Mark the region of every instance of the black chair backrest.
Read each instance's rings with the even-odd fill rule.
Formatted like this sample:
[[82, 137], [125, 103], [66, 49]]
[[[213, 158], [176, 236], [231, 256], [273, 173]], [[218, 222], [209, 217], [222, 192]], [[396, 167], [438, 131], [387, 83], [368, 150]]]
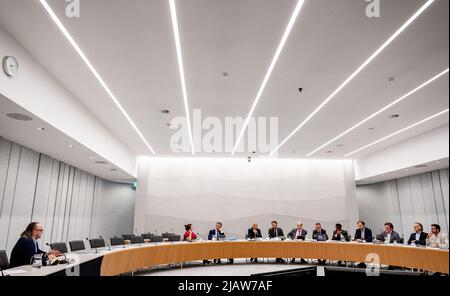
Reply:
[[83, 250], [85, 250], [85, 246], [84, 241], [80, 240], [76, 240], [74, 241], [70, 241], [69, 244], [70, 248], [72, 252]]
[[163, 237], [161, 236], [156, 235], [151, 237], [150, 238], [150, 242], [156, 242], [154, 243], [159, 242], [163, 242]]
[[89, 241], [91, 249], [101, 248], [106, 246], [105, 243], [104, 239], [100, 238], [96, 238], [94, 239], [90, 239]]
[[384, 241], [384, 236], [382, 234], [378, 234], [377, 236], [376, 234], [376, 240], [380, 241]]
[[172, 242], [180, 241], [181, 239], [180, 235], [170, 235], [168, 238], [169, 241]]
[[57, 243], [52, 243], [51, 242], [50, 247], [52, 250], [56, 250], [63, 254], [68, 253], [68, 251], [66, 243], [62, 242], [55, 242]]
[[131, 239], [131, 244], [143, 244], [144, 242], [144, 238], [141, 236], [132, 236]]
[[135, 235], [129, 234], [123, 234], [122, 237], [124, 240], [131, 240], [131, 237]]
[[145, 233], [143, 234], [140, 235], [144, 238], [142, 239], [150, 239], [150, 234], [148, 233]]
[[162, 237], [165, 238], [169, 238], [169, 236], [174, 235], [175, 235], [175, 233], [171, 233], [165, 232], [166, 233], [162, 233]]
[[115, 238], [110, 238], [110, 242], [111, 246], [116, 246], [125, 245], [125, 242], [123, 238], [121, 237], [113, 237]]
[[3, 270], [7, 269], [9, 266], [9, 262], [7, 254], [5, 250], [0, 250], [0, 268]]

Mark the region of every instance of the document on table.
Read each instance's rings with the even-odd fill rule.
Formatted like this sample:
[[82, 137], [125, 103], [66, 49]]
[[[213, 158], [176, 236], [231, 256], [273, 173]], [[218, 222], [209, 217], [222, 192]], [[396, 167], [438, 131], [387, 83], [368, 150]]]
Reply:
[[6, 275], [13, 275], [20, 274], [28, 272], [27, 271], [20, 269], [14, 269], [12, 270], [5, 270], [2, 272]]

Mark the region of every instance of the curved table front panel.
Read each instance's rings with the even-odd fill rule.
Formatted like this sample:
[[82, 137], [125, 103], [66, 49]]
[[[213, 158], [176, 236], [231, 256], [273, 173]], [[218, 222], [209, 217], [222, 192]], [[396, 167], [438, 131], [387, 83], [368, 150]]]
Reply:
[[280, 241], [235, 241], [231, 242], [205, 242], [181, 243], [150, 245], [133, 248], [127, 248], [106, 253], [103, 259], [101, 269], [101, 275], [110, 276], [133, 271], [138, 269], [160, 265], [218, 258], [306, 258], [361, 262], [371, 262], [371, 258], [377, 257], [380, 264], [421, 269], [437, 272], [448, 273], [449, 269], [449, 251], [445, 250], [397, 245], [383, 245], [362, 243], [320, 242]]

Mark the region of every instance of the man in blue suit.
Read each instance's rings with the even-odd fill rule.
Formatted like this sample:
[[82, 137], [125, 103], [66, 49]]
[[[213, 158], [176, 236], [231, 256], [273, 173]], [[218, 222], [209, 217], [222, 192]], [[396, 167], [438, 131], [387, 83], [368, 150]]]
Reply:
[[[225, 238], [225, 234], [223, 230], [222, 231], [222, 226], [223, 226], [222, 222], [217, 222], [215, 228], [215, 229], [209, 231], [208, 236], [208, 240], [217, 240]], [[220, 259], [214, 259], [214, 263], [222, 264]], [[232, 259], [228, 259], [228, 263], [233, 264], [234, 260], [234, 259], [230, 258]]]
[[371, 229], [367, 228], [364, 221], [361, 220], [357, 222], [357, 226], [358, 228], [356, 231], [355, 236], [355, 240], [361, 242], [365, 241], [366, 242], [372, 242], [373, 240], [372, 233]]
[[[10, 264], [10, 268], [25, 265], [29, 265], [33, 256], [37, 254], [42, 254], [44, 258], [51, 257], [59, 255], [59, 251], [51, 251], [47, 253], [41, 250], [39, 247], [37, 240], [40, 239], [44, 230], [42, 226], [37, 222], [33, 222], [28, 225], [26, 229], [21, 235], [21, 236], [14, 247], [11, 254]], [[45, 265], [45, 259], [44, 262]]]

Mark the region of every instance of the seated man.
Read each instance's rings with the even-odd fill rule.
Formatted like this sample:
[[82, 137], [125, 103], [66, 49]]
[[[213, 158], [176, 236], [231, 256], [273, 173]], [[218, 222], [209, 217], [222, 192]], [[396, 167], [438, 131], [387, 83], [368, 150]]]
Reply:
[[428, 235], [427, 240], [427, 245], [434, 248], [441, 247], [448, 248], [449, 244], [449, 240], [447, 235], [446, 234], [441, 232], [441, 228], [440, 225], [436, 224], [432, 224], [431, 227], [431, 231]]
[[[278, 227], [278, 225], [277, 221], [272, 221], [271, 224], [272, 226], [273, 227], [268, 230], [268, 237], [271, 239], [283, 237], [284, 239], [284, 234], [282, 229]], [[276, 262], [279, 263], [285, 263], [284, 259], [280, 258], [276, 258]]]
[[[297, 227], [292, 230], [288, 233], [288, 237], [293, 240], [297, 239], [304, 240], [306, 239], [307, 232], [306, 230], [301, 227], [303, 227], [303, 223], [299, 221], [298, 223], [297, 221]], [[301, 263], [307, 263], [305, 262], [307, 261], [302, 258], [300, 258]], [[294, 263], [296, 259], [292, 257], [291, 262], [292, 263]]]
[[[360, 242], [373, 242], [372, 232], [371, 229], [367, 228], [365, 223], [363, 220], [359, 220], [357, 223], [357, 227], [358, 227], [355, 233], [355, 241]], [[357, 266], [361, 268], [365, 268], [366, 266], [367, 265], [363, 262], [362, 262], [357, 265]]]
[[[215, 226], [215, 229], [209, 231], [208, 238], [208, 240], [217, 240], [225, 238], [225, 234], [223, 230], [222, 231], [222, 226], [223, 226], [222, 222], [217, 222]], [[216, 263], [221, 264], [221, 259], [214, 259], [214, 263]], [[231, 265], [234, 261], [234, 259], [229, 259], [228, 261]]]
[[53, 251], [45, 252], [39, 249], [39, 246], [37, 240], [41, 238], [44, 230], [40, 223], [36, 222], [31, 222], [27, 227], [25, 231], [24, 231], [12, 250], [10, 262], [10, 268], [25, 265], [29, 265], [33, 256], [37, 254], [43, 254], [43, 262], [45, 265], [46, 257], [52, 259], [61, 253], [58, 251]]
[[357, 226], [358, 228], [355, 233], [355, 241], [362, 242], [373, 242], [372, 232], [371, 229], [367, 228], [365, 222], [361, 220], [360, 219], [357, 223]]
[[400, 235], [396, 232], [394, 231], [394, 227], [392, 223], [390, 222], [388, 222], [384, 224], [385, 229], [382, 233], [382, 237], [383, 237], [385, 243], [389, 243], [389, 244], [400, 241]]
[[[262, 238], [261, 230], [258, 228], [258, 224], [257, 223], [253, 223], [252, 228], [249, 228], [247, 234], [247, 238], [249, 239], [253, 239]], [[258, 263], [257, 258], [252, 258], [251, 257], [250, 262], [253, 262]]]
[[[339, 223], [338, 222], [335, 226], [335, 230], [333, 232], [332, 240], [339, 241], [348, 241], [348, 233], [347, 231], [342, 229], [342, 225]], [[341, 265], [342, 261], [338, 261], [337, 264], [340, 265]]]
[[[328, 236], [325, 230], [321, 228], [321, 223], [316, 223], [315, 225], [315, 229], [313, 232], [313, 236], [312, 238], [317, 240], [319, 241], [323, 241], [328, 240]], [[325, 265], [326, 261], [327, 260], [324, 260], [318, 259], [319, 265]]]
[[347, 231], [342, 229], [342, 225], [339, 223], [338, 222], [335, 226], [335, 230], [333, 232], [332, 240], [341, 241], [345, 240], [346, 242], [348, 239], [348, 233]]
[[428, 234], [424, 232], [423, 231], [423, 226], [421, 223], [417, 222], [415, 222], [413, 228], [414, 226], [414, 233], [411, 234], [409, 240], [408, 239], [408, 244], [424, 245], [425, 246], [426, 245], [426, 241]]

